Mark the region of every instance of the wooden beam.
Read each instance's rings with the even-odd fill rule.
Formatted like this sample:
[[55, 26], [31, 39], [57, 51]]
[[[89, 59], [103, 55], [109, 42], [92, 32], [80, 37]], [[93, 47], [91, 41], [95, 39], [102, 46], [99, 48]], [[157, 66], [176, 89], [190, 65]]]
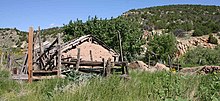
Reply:
[[44, 53], [39, 56], [36, 60], [37, 61], [41, 58], [48, 52], [50, 51], [54, 44], [58, 42], [58, 37], [49, 47]]
[[48, 61], [47, 59], [46, 62], [46, 63], [44, 68], [48, 66], [54, 58], [58, 53], [59, 52], [56, 52], [52, 55], [51, 56]]
[[58, 43], [57, 47], [58, 53], [58, 58], [57, 63], [58, 61], [57, 68], [58, 69], [57, 76], [60, 77], [61, 75], [61, 54], [62, 56], [61, 49], [61, 42], [60, 33], [58, 33]]
[[3, 61], [4, 55], [4, 51], [2, 51], [1, 56], [1, 64], [0, 62], [1, 66], [3, 66]]
[[106, 68], [105, 59], [103, 57], [102, 61], [103, 59], [103, 74], [101, 75], [106, 76], [106, 70], [105, 66]]
[[32, 83], [32, 69], [33, 63], [32, 65], [33, 59], [32, 61], [33, 56], [32, 51], [33, 53], [33, 27], [30, 27], [29, 29], [28, 42], [28, 82], [31, 83]]
[[76, 71], [78, 71], [80, 64], [80, 48], [77, 48], [78, 51], [77, 56], [77, 62], [76, 67]]
[[92, 50], [90, 50], [90, 60], [93, 61], [92, 52]]
[[[44, 52], [41, 40], [41, 33], [40, 26], [38, 26], [38, 38], [40, 51], [40, 55], [43, 54], [43, 50]], [[40, 68], [42, 68], [42, 64], [41, 63], [39, 64]]]
[[127, 62], [125, 65], [125, 70], [127, 75], [129, 75], [128, 66]]
[[112, 66], [111, 60], [112, 59], [108, 58], [106, 66], [106, 76], [109, 76], [111, 74], [111, 70]]
[[43, 54], [44, 50], [41, 40], [41, 34], [40, 25], [38, 28], [38, 37], [40, 50], [40, 55]]
[[[80, 64], [78, 65], [83, 66], [103, 66], [104, 65], [103, 62], [97, 61], [80, 61]], [[61, 61], [61, 65], [62, 64], [76, 65], [77, 63], [77, 61], [70, 61], [72, 62], [66, 61]], [[126, 64], [126, 62], [114, 62], [114, 65], [117, 66], [123, 66], [121, 65]]]
[[120, 50], [121, 60], [123, 63], [123, 57], [122, 44], [121, 35], [119, 31], [118, 30], [119, 42]]

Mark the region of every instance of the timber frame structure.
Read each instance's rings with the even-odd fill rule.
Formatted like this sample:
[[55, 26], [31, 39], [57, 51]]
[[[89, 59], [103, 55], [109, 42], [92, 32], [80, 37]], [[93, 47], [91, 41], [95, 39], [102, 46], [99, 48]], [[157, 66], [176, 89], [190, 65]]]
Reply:
[[[62, 52], [63, 52], [67, 51], [73, 47], [73, 45], [77, 45], [82, 42], [89, 37], [92, 37], [105, 48], [110, 51], [117, 54], [113, 55], [116, 57], [119, 57], [119, 54], [106, 45], [100, 40], [90, 35], [83, 36], [77, 39], [75, 39], [61, 45], [61, 41], [60, 34], [58, 34], [57, 38], [47, 47], [43, 46], [41, 41], [40, 34], [40, 28], [38, 28], [38, 31], [34, 38], [33, 37], [33, 32], [32, 27], [30, 27], [29, 34], [29, 42], [28, 53], [26, 53], [23, 63], [21, 66], [21, 70], [19, 74], [28, 75], [28, 81], [32, 83], [32, 78], [33, 80], [40, 79], [47, 79], [57, 77], [61, 77], [61, 75], [67, 73], [67, 72], [76, 71], [88, 73], [95, 73], [100, 74], [103, 76], [107, 76], [114, 72], [121, 72], [122, 75], [126, 74], [127, 76], [128, 74], [127, 62], [119, 61], [118, 62], [114, 59], [112, 62], [111, 58], [105, 59], [103, 57], [102, 61], [89, 61], [81, 60], [80, 55], [80, 48], [77, 48], [77, 59], [70, 57], [68, 57], [62, 58]], [[33, 49], [29, 46], [35, 46], [37, 43], [40, 47]], [[13, 79], [22, 79], [22, 77], [16, 77]], [[86, 66], [93, 67], [91, 68], [83, 68]], [[33, 42], [32, 44], [31, 39], [33, 39]], [[36, 42], [37, 40], [38, 38], [38, 43]], [[96, 68], [92, 68], [95, 67], [96, 65]]]

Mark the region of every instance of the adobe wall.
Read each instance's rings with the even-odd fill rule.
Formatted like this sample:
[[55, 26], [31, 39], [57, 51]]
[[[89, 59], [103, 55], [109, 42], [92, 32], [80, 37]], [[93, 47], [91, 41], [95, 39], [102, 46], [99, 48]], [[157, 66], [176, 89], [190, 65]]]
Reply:
[[111, 60], [114, 60], [113, 53], [104, 48], [100, 45], [89, 42], [85, 42], [81, 44], [74, 49], [71, 50], [66, 53], [62, 53], [62, 54], [64, 57], [64, 58], [72, 56], [70, 57], [72, 57], [76, 59], [77, 59], [77, 48], [80, 48], [80, 56], [81, 60], [91, 61], [90, 49], [92, 51], [92, 55], [93, 61], [102, 61], [102, 59], [103, 57], [106, 61], [110, 56]]

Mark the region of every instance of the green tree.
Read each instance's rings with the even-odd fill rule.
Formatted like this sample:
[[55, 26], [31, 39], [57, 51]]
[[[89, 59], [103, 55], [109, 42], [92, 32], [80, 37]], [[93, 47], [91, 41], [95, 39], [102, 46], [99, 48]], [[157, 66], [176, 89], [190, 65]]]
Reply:
[[64, 33], [65, 33], [64, 37], [65, 41], [82, 36], [82, 35], [91, 34], [105, 42], [106, 44], [120, 53], [119, 50], [119, 40], [118, 36], [120, 33], [122, 42], [123, 53], [125, 57], [123, 57], [129, 61], [130, 61], [138, 55], [141, 51], [141, 45], [143, 45], [143, 41], [141, 38], [143, 32], [140, 25], [139, 21], [138, 21], [134, 19], [129, 19], [121, 17], [108, 19], [98, 19], [97, 17], [91, 18], [90, 18], [84, 23], [80, 20], [73, 22], [71, 20], [69, 24], [64, 26]]
[[158, 34], [154, 35], [152, 39], [149, 41], [148, 46], [148, 50], [155, 53], [156, 55], [157, 53], [157, 59], [161, 60], [162, 61], [166, 61], [164, 62], [168, 63], [168, 54], [171, 58], [172, 60], [175, 56], [176, 50], [177, 52], [176, 44], [177, 42], [175, 36], [172, 34], [167, 34], [157, 35]]
[[195, 30], [192, 35], [193, 36], [202, 36], [203, 35], [203, 31], [200, 29], [195, 29]]

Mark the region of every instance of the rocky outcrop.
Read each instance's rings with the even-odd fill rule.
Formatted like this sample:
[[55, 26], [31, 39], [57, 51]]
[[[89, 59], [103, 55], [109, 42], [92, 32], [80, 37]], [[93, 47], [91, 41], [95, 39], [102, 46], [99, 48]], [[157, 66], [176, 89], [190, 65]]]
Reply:
[[19, 33], [20, 32], [15, 29], [0, 29], [0, 47], [17, 47], [17, 43], [19, 42], [19, 34], [18, 36]]
[[169, 71], [169, 69], [170, 68], [166, 67], [166, 65], [159, 63], [158, 63], [153, 67], [157, 69], [156, 70], [160, 71], [164, 70]]
[[176, 57], [179, 57], [186, 53], [188, 50], [194, 48], [198, 46], [206, 48], [210, 48], [212, 49], [216, 47], [217, 45], [209, 43], [208, 42], [208, 35], [204, 35], [206, 36], [196, 37], [191, 37], [187, 39], [185, 38], [179, 38], [177, 41], [177, 46], [178, 52], [176, 53]]
[[138, 70], [151, 72], [160, 71], [164, 70], [167, 71], [170, 69], [163, 64], [158, 63], [154, 66], [149, 66], [142, 61], [134, 61], [130, 63], [129, 62], [128, 68], [131, 69], [137, 69]]

